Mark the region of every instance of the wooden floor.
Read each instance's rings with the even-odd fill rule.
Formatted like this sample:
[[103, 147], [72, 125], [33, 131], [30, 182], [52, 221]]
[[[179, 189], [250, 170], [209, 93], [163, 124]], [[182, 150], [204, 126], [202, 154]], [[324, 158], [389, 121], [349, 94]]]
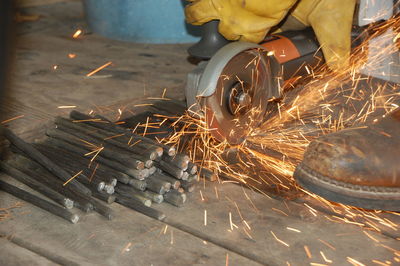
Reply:
[[[202, 182], [198, 189], [189, 196], [188, 203], [182, 208], [165, 205], [156, 206], [168, 215], [163, 223], [114, 203], [116, 218], [110, 222], [95, 213], [83, 216], [78, 224], [73, 225], [25, 202], [10, 211], [11, 216], [0, 220], [1, 247], [0, 252], [0, 265], [208, 265], [306, 265], [314, 264], [352, 265], [357, 261], [366, 265], [398, 265], [400, 260], [400, 216], [396, 214], [385, 214], [379, 217], [387, 218], [377, 223], [375, 213], [371, 213], [370, 223], [379, 228], [372, 230], [366, 219], [358, 223], [349, 217], [324, 210], [307, 198], [291, 201], [270, 198], [235, 184]], [[41, 15], [38, 21], [19, 23], [16, 57], [12, 79], [12, 90], [2, 108], [2, 120], [23, 116], [7, 124], [19, 135], [30, 141], [42, 135], [43, 128], [55, 115], [66, 115], [69, 111], [58, 106], [74, 106], [81, 111], [98, 110], [117, 116], [120, 108], [123, 113], [140, 111], [142, 107], [136, 106], [148, 98], [160, 96], [166, 87], [168, 98], [183, 100], [183, 89], [187, 72], [196, 67], [187, 61], [186, 45], [156, 45], [128, 43], [110, 40], [88, 32], [83, 21], [81, 2], [72, 1], [25, 9], [24, 13]], [[21, 201], [0, 190], [0, 208], [9, 208]], [[108, 61], [113, 63], [91, 79], [85, 75]], [[70, 37], [79, 27], [87, 33], [76, 40]], [[10, 180], [8, 176], [1, 175], [2, 180]]]

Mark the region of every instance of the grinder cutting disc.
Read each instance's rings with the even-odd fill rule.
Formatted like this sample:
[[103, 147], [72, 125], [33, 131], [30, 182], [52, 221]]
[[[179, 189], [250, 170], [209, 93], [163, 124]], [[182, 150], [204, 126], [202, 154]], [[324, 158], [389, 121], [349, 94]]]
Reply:
[[269, 64], [269, 57], [265, 56], [265, 51], [258, 49], [251, 49], [239, 53], [233, 57], [224, 67], [218, 79], [215, 91], [212, 95], [201, 99], [206, 118], [206, 122], [211, 133], [216, 139], [222, 141], [226, 140], [231, 144], [238, 144], [242, 142], [251, 129], [256, 128], [262, 121], [266, 110], [268, 99], [278, 94], [274, 90], [273, 82], [271, 76], [271, 70]]

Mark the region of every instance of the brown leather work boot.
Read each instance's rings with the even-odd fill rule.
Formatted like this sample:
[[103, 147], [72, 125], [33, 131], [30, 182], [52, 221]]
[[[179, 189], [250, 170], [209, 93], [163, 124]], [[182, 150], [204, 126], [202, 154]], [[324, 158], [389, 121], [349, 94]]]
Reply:
[[310, 143], [304, 154], [303, 160], [296, 168], [294, 176], [300, 185], [308, 190], [329, 200], [364, 208], [400, 211], [400, 107], [377, 122], [363, 127], [351, 128], [323, 136]]

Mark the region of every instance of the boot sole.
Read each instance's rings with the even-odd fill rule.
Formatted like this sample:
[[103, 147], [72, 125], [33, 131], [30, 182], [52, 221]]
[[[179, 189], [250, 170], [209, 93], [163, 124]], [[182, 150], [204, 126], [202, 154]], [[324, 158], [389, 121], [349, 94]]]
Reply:
[[375, 187], [369, 186], [362, 186], [336, 181], [324, 176], [301, 164], [297, 166], [294, 175], [297, 182], [305, 189], [331, 201], [368, 209], [393, 211], [400, 212], [400, 188]]

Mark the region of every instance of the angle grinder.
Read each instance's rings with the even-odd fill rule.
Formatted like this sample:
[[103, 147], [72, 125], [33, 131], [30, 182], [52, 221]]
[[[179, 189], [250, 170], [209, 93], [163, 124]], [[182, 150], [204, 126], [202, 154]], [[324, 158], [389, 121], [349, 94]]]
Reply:
[[200, 112], [204, 115], [209, 130], [213, 137], [220, 141], [226, 141], [233, 145], [242, 143], [248, 134], [250, 129], [259, 126], [264, 120], [265, 113], [270, 102], [281, 97], [285, 87], [292, 86], [308, 75], [309, 71], [322, 63], [323, 56], [311, 27], [300, 31], [289, 31], [271, 35], [259, 44], [238, 41], [229, 43], [223, 36], [218, 33], [218, 21], [210, 21], [203, 26], [203, 35], [201, 41], [188, 49], [191, 56], [203, 59], [193, 71], [189, 73], [185, 90], [189, 113], [196, 114]]

